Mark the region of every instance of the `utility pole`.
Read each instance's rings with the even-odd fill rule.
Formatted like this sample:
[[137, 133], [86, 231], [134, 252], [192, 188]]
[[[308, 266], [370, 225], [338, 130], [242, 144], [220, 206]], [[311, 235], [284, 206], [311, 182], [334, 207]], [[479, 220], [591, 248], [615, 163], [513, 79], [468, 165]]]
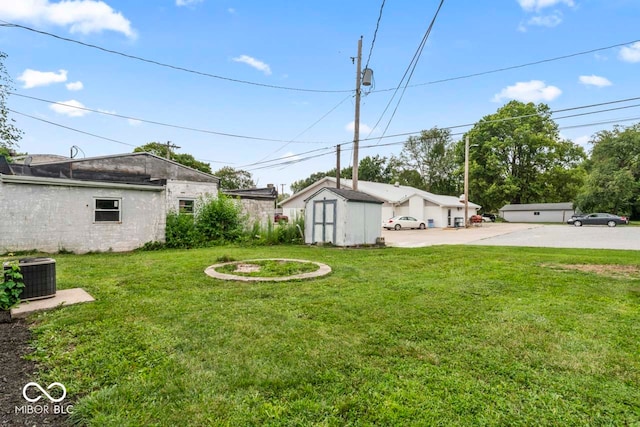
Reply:
[[284, 195], [284, 185], [286, 184], [281, 184], [281, 187], [282, 191], [281, 189], [282, 193], [280, 194]]
[[468, 184], [469, 176], [469, 136], [467, 135], [465, 139], [465, 152], [464, 175], [464, 207], [465, 211], [464, 214], [465, 228], [468, 227], [468, 188], [469, 182]]
[[341, 163], [340, 165], [341, 149], [341, 145], [339, 144], [338, 143], [336, 153], [337, 151], [336, 168], [336, 189], [340, 189], [341, 185], [340, 181], [341, 177], [340, 173]]
[[362, 35], [358, 42], [357, 59], [356, 82], [355, 105], [354, 136], [353, 160], [352, 179], [353, 184], [352, 186], [353, 190], [358, 190], [358, 176], [359, 154], [359, 138], [360, 116], [361, 83]]
[[167, 149], [166, 157], [169, 161], [171, 158], [171, 149], [173, 148], [178, 149], [182, 147], [180, 147], [174, 144], [173, 145], [171, 141], [167, 141], [166, 145]]

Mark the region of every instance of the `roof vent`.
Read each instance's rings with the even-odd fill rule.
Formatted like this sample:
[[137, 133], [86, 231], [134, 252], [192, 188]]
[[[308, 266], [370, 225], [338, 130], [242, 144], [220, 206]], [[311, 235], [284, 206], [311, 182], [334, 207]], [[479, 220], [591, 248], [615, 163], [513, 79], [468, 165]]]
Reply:
[[394, 184], [394, 185], [397, 189], [400, 185], [399, 181], [396, 181]]

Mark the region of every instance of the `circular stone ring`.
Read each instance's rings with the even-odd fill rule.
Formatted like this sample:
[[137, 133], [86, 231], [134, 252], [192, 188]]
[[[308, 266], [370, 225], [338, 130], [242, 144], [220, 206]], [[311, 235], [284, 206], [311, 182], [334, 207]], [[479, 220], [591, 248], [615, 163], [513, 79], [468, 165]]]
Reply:
[[[209, 276], [217, 279], [250, 282], [275, 282], [306, 279], [321, 277], [327, 275], [332, 271], [330, 266], [322, 263], [304, 260], [294, 259], [270, 258], [265, 259], [259, 259], [236, 261], [216, 264], [206, 268], [204, 272]], [[280, 261], [316, 264], [319, 268], [312, 272], [297, 274], [288, 276], [272, 277], [248, 276], [242, 276], [217, 272], [216, 269], [227, 265], [249, 264], [258, 261]]]

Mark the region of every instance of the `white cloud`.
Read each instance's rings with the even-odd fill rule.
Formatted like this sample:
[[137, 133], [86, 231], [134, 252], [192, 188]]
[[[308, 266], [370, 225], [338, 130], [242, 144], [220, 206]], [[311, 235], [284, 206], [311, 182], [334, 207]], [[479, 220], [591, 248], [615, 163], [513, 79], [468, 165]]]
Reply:
[[200, 3], [204, 0], [176, 0], [176, 6], [182, 7], [183, 6], [189, 6], [194, 5], [198, 3]]
[[636, 42], [629, 46], [622, 47], [619, 53], [619, 58], [624, 61], [634, 63], [640, 62], [640, 42]]
[[579, 77], [579, 82], [585, 85], [589, 85], [593, 86], [602, 87], [611, 86], [613, 82], [604, 77], [593, 75], [588, 76], [584, 75]]
[[546, 85], [545, 82], [538, 80], [534, 80], [527, 82], [518, 82], [514, 85], [506, 87], [499, 93], [494, 96], [493, 101], [496, 102], [500, 102], [506, 99], [510, 99], [525, 102], [532, 102], [551, 101], [560, 96], [562, 92], [558, 87]]
[[133, 126], [137, 126], [141, 125], [142, 122], [140, 120], [132, 119], [127, 119], [129, 125]]
[[236, 9], [234, 8], [228, 8], [227, 11], [230, 14], [236, 14]]
[[542, 9], [555, 6], [558, 4], [565, 4], [570, 7], [576, 6], [574, 0], [517, 0], [520, 5], [524, 10], [529, 12], [542, 10]]
[[247, 55], [243, 55], [231, 59], [236, 62], [244, 63], [262, 72], [266, 75], [271, 75], [272, 73], [269, 65], [261, 61]]
[[552, 14], [548, 15], [538, 15], [533, 17], [528, 20], [527, 24], [531, 26], [540, 26], [552, 28], [558, 26], [562, 21], [562, 14], [560, 11], [556, 11]]
[[[59, 114], [65, 115], [71, 117], [81, 117], [89, 114], [89, 111], [81, 109], [86, 107], [78, 101], [74, 100], [70, 100], [68, 101], [60, 101], [59, 103], [50, 105], [49, 108], [55, 112]], [[66, 105], [60, 105], [64, 103]]]
[[573, 139], [573, 142], [583, 147], [586, 147], [590, 141], [591, 139], [591, 137], [586, 135], [585, 136], [581, 136]]
[[300, 156], [291, 152], [287, 152], [279, 159], [283, 160], [292, 161], [299, 160], [300, 158]]
[[42, 86], [46, 86], [55, 83], [65, 82], [67, 79], [67, 71], [62, 69], [57, 72], [43, 72], [30, 69], [26, 69], [21, 75], [17, 77], [17, 80], [24, 83], [23, 88], [27, 89]]
[[67, 84], [66, 83], [66, 88], [71, 91], [79, 91], [83, 89], [83, 84], [81, 81], [77, 81], [75, 82], [71, 82]]
[[20, 21], [38, 24], [51, 24], [64, 27], [68, 27], [70, 32], [85, 34], [96, 33], [106, 30], [119, 32], [131, 38], [137, 37], [132, 27], [130, 21], [119, 12], [114, 11], [111, 7], [102, 1], [94, 0], [68, 0], [57, 2], [53, 2], [49, 0], [21, 0], [19, 1], [0, 1], [0, 15], [3, 19], [11, 21]]
[[[372, 132], [372, 128], [364, 123], [360, 123], [359, 130], [360, 135], [369, 134]], [[352, 121], [345, 126], [345, 130], [349, 131], [349, 132], [353, 133], [355, 128], [355, 121]]]

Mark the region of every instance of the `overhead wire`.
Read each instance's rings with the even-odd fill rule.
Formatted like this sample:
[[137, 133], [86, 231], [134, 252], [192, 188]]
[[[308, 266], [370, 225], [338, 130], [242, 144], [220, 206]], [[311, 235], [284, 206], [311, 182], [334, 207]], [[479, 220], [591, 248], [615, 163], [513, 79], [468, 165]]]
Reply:
[[55, 34], [2, 20], [0, 20], [0, 26], [18, 28], [55, 38], [64, 41], [99, 50], [103, 52], [108, 53], [151, 64], [180, 71], [216, 79], [237, 83], [275, 89], [304, 92], [323, 93], [343, 93], [352, 92], [352, 90], [331, 90], [313, 89], [290, 87], [266, 84], [222, 76], [187, 68], [137, 56], [106, 48], [66, 37], [60, 36]]
[[301, 136], [314, 127], [323, 120], [330, 114], [334, 111], [348, 99], [351, 98], [351, 94], [350, 94], [333, 107], [326, 113], [316, 121], [301, 132], [295, 136], [289, 141], [280, 147], [263, 158], [259, 160], [259, 162], [266, 159], [285, 148], [290, 144], [295, 142], [295, 140]]
[[381, 19], [383, 14], [383, 10], [385, 5], [386, 0], [382, 0], [381, 6], [380, 8], [378, 17], [375, 28], [371, 44], [367, 59], [365, 63], [365, 65], [364, 69], [368, 68], [369, 64], [372, 54], [376, 41], [377, 35], [380, 25]]
[[44, 119], [40, 118], [27, 114], [8, 108], [6, 109], [13, 113], [46, 123], [54, 126], [59, 127], [79, 133], [97, 138], [124, 145], [128, 146], [135, 147], [135, 145], [121, 141], [106, 137], [95, 134], [77, 129], [57, 123]]
[[319, 143], [311, 141], [309, 142], [300, 141], [276, 139], [258, 137], [228, 133], [210, 130], [194, 128], [180, 125], [172, 124], [125, 115], [115, 113], [106, 111], [88, 108], [70, 104], [43, 99], [13, 92], [9, 94], [20, 97], [76, 109], [95, 113], [110, 116], [152, 124], [156, 125], [184, 130], [228, 137], [270, 142], [303, 143]]
[[406, 82], [404, 88], [391, 117], [388, 122], [383, 133], [383, 137], [396, 114], [399, 105], [410, 81], [412, 77], [427, 40], [434, 25], [438, 15], [445, 1], [441, 0], [432, 20], [421, 41], [401, 80], [400, 81], [388, 103], [380, 117], [367, 136], [367, 138], [371, 135], [380, 123], [394, 99], [406, 78]]

